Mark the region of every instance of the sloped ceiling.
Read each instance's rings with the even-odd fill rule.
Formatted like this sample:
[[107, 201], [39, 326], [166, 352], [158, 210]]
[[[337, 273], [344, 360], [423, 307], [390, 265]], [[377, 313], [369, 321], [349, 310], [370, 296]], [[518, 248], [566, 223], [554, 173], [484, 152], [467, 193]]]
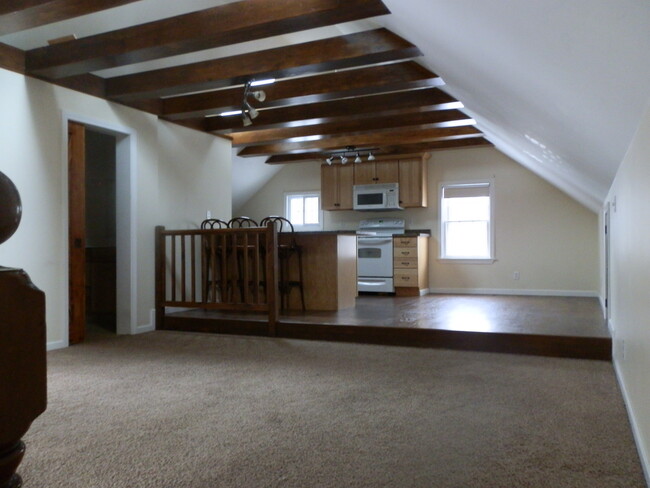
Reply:
[[[205, 131], [231, 134], [242, 158], [233, 156], [234, 209], [274, 174], [265, 160], [288, 161], [321, 157], [339, 141], [341, 145], [370, 144], [375, 138], [337, 105], [330, 118], [268, 126], [272, 131], [260, 130], [281, 101], [292, 112], [310, 98], [273, 100], [275, 88], [269, 90], [271, 98], [252, 128], [242, 129], [217, 118], [205, 119], [206, 111], [182, 116], [169, 112], [168, 85], [133, 102], [114, 89], [124, 80], [140, 90], [142, 84], [159, 78], [137, 73], [205, 60], [220, 60], [210, 69], [221, 70], [222, 58], [240, 56], [263, 50], [341, 36], [321, 65], [284, 71], [285, 75], [305, 74], [329, 80], [326, 68], [346, 67], [347, 61], [330, 62], [349, 47], [347, 38], [370, 40], [356, 62], [403, 61], [394, 69], [416, 74], [410, 94], [394, 96], [398, 81], [381, 88], [386, 94], [354, 106], [366, 111], [364, 123], [392, 137], [393, 143], [381, 149], [385, 152], [424, 147], [435, 149], [453, 146], [490, 143], [592, 209], [598, 210], [650, 96], [650, 2], [638, 0], [383, 0], [392, 13], [384, 16], [379, 0], [357, 0], [337, 3], [333, 0], [245, 0], [236, 8], [223, 10], [238, 23], [248, 14], [264, 22], [264, 5], [278, 18], [286, 14], [277, 5], [329, 9], [330, 13], [302, 17], [322, 27], [301, 31], [295, 20], [276, 23], [275, 31], [252, 29], [221, 34], [231, 27], [215, 11], [213, 20], [224, 25], [217, 33], [206, 24], [202, 35], [179, 27], [181, 20], [155, 26], [159, 31], [146, 42], [168, 43], [141, 50], [78, 64], [80, 77], [66, 79], [78, 67], [54, 64], [71, 51], [82, 55], [84, 46], [90, 55], [139, 43], [147, 30], [119, 32], [114, 44], [94, 44], [85, 37], [169, 17], [236, 3], [232, 0], [185, 0], [177, 3], [164, 0], [19, 0], [0, 8], [0, 64], [143, 109]], [[235, 97], [249, 73], [232, 71], [231, 79], [207, 83], [211, 89], [228, 87]], [[408, 98], [411, 108], [382, 113], [380, 104]], [[48, 40], [74, 33], [81, 39], [57, 47], [41, 48]], [[369, 75], [367, 88], [356, 79], [356, 97], [378, 92]], [[345, 95], [327, 88], [313, 99], [326, 100]], [[443, 104], [456, 99], [465, 107], [455, 112]], [[307, 96], [311, 85], [288, 82], [278, 85], [299, 86]], [[397, 133], [411, 139], [411, 145], [399, 147]], [[389, 46], [383, 54], [368, 54], [379, 45]], [[437, 87], [444, 79], [447, 96], [441, 97]], [[68, 8], [78, 9], [75, 18], [65, 18]], [[409, 55], [429, 71], [412, 67]], [[389, 31], [357, 35], [382, 26]], [[400, 125], [391, 126], [394, 113], [400, 113]], [[205, 78], [183, 90], [198, 89]], [[370, 7], [376, 16], [363, 20]], [[173, 35], [186, 37], [182, 42], [171, 41]], [[203, 18], [194, 17], [198, 32]], [[477, 125], [468, 127], [468, 117], [475, 119]], [[391, 31], [406, 40], [393, 39]], [[176, 86], [172, 97], [182, 94]], [[375, 72], [395, 70], [389, 66]], [[267, 62], [263, 55], [256, 63]], [[213, 115], [219, 106], [211, 105]]]
[[598, 210], [630, 143], [650, 96], [650, 2], [634, 0], [530, 0], [522, 1], [500, 0], [408, 0], [385, 0], [393, 15], [382, 18], [383, 24], [398, 34], [405, 35], [422, 49], [426, 66], [442, 76], [446, 83], [445, 90], [464, 103], [466, 112], [477, 121], [477, 125], [497, 148], [593, 209]]

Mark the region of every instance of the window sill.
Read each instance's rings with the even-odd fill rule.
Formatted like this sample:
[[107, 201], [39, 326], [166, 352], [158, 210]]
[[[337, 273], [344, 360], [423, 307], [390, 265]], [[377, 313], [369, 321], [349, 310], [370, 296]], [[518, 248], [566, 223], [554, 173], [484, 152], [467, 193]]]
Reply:
[[438, 261], [443, 264], [493, 264], [497, 259], [491, 258], [468, 259], [460, 258], [438, 258]]

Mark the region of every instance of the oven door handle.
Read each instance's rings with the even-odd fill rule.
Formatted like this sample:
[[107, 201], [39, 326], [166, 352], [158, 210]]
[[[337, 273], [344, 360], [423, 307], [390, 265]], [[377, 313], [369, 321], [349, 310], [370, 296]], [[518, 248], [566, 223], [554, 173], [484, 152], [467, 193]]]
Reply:
[[367, 279], [369, 278], [365, 278], [363, 279], [359, 279], [358, 281], [358, 285], [373, 286], [382, 286], [386, 284], [387, 283], [386, 279], [379, 278], [375, 280]]
[[358, 239], [358, 244], [361, 245], [374, 245], [392, 243], [394, 239], [390, 238], [377, 238], [361, 237], [359, 238]]

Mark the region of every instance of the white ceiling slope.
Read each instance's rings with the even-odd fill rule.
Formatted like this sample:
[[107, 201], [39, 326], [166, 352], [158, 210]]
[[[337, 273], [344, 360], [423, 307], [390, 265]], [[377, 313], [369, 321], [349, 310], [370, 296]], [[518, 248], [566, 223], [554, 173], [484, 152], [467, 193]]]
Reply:
[[422, 63], [445, 79], [445, 90], [464, 103], [466, 112], [477, 120], [478, 127], [498, 149], [558, 187], [594, 211], [599, 210], [637, 127], [650, 95], [650, 1], [636, 0], [383, 0], [393, 14], [380, 18], [379, 22], [417, 45], [425, 53]]

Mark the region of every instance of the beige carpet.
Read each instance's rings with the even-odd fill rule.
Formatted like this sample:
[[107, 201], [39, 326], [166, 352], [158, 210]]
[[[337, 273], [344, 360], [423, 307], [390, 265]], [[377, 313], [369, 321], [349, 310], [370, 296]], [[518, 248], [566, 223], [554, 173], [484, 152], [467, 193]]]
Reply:
[[465, 352], [164, 332], [131, 337], [106, 337], [49, 354], [49, 407], [26, 435], [27, 454], [20, 469], [26, 488], [55, 488], [374, 487], [646, 487], [611, 363], [604, 362]]

